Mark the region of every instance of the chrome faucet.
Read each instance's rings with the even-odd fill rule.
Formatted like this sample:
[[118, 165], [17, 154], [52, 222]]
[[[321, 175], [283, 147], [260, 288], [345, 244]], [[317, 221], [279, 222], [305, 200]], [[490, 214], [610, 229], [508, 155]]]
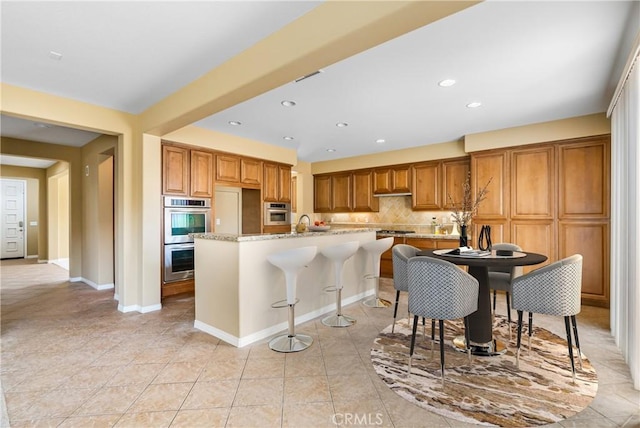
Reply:
[[[303, 233], [307, 231], [308, 227], [308, 225], [310, 225], [311, 221], [309, 216], [305, 214], [303, 214], [300, 218], [298, 223], [295, 228], [297, 233]], [[308, 224], [306, 224], [302, 223], [303, 218], [307, 217], [308, 223]]]
[[308, 225], [310, 225], [311, 221], [309, 216], [307, 214], [303, 214], [301, 217], [300, 215], [299, 222], [297, 223], [301, 224], [304, 217], [305, 218], [308, 220]]

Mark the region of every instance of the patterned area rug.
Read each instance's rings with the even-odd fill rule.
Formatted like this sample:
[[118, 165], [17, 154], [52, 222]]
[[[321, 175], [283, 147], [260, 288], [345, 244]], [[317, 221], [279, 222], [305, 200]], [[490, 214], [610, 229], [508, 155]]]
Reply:
[[[452, 339], [463, 334], [462, 321], [445, 322], [445, 387], [441, 383], [437, 322], [433, 358], [431, 358], [430, 323], [427, 319], [426, 331], [427, 341], [422, 337], [422, 325], [418, 327], [411, 375], [407, 374], [411, 330], [407, 319], [398, 321], [393, 335], [390, 326], [384, 329], [375, 340], [371, 352], [371, 358], [376, 372], [393, 391], [416, 405], [445, 417], [468, 423], [490, 426], [511, 427], [527, 427], [549, 424], [563, 420], [585, 409], [595, 397], [597, 390], [597, 375], [587, 358], [582, 354], [583, 366], [580, 370], [575, 347], [574, 354], [576, 362], [576, 383], [573, 384], [565, 339], [541, 328], [536, 328], [534, 316], [534, 334], [531, 342], [532, 350], [528, 352], [526, 325], [525, 321], [519, 370], [515, 365], [516, 324], [513, 323], [512, 341], [503, 355], [494, 357], [473, 356], [470, 368], [466, 354], [453, 349]], [[507, 344], [509, 340], [506, 318], [496, 317], [494, 324], [495, 338]]]

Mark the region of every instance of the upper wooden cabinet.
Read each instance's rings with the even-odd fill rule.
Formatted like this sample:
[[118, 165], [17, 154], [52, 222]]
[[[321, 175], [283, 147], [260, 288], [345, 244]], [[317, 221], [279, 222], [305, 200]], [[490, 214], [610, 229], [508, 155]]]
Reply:
[[509, 207], [510, 175], [508, 159], [508, 152], [504, 151], [486, 152], [471, 155], [471, 166], [472, 176], [471, 181], [473, 198], [475, 198], [479, 189], [483, 187], [488, 183], [486, 199], [480, 204], [476, 216], [485, 219], [494, 219], [507, 220], [509, 215]]
[[213, 181], [214, 157], [213, 153], [195, 150], [190, 150], [190, 196], [212, 198], [214, 193], [213, 186]]
[[428, 162], [412, 165], [412, 172], [413, 189], [412, 196], [412, 209], [417, 210], [440, 210], [442, 207], [441, 182], [441, 167], [440, 162]]
[[163, 181], [163, 194], [168, 195], [178, 195], [189, 196], [189, 149], [178, 147], [162, 145]]
[[513, 150], [511, 154], [511, 219], [553, 219], [555, 211], [555, 163], [553, 146], [519, 150]]
[[314, 212], [320, 213], [321, 212], [332, 212], [332, 188], [331, 184], [332, 182], [331, 175], [318, 175], [314, 177]]
[[449, 194], [456, 204], [462, 201], [463, 193], [463, 185], [466, 179], [469, 169], [469, 157], [446, 160], [432, 161], [412, 165], [412, 210], [438, 210], [451, 209], [451, 204], [448, 196]]
[[291, 166], [287, 165], [264, 162], [263, 167], [264, 174], [263, 183], [263, 200], [267, 202], [291, 202]]
[[558, 145], [559, 177], [559, 215], [561, 219], [601, 219], [609, 217], [610, 195], [610, 168], [609, 139], [597, 138], [578, 143]]
[[163, 194], [168, 195], [175, 195], [197, 197], [213, 197], [213, 154], [210, 152], [190, 149], [183, 147], [167, 145], [162, 145], [163, 179]]
[[353, 172], [353, 199], [352, 210], [356, 212], [364, 212], [379, 211], [379, 198], [374, 197], [374, 193], [373, 189], [374, 181], [373, 179], [374, 175], [373, 171], [369, 170], [359, 170]]
[[244, 186], [242, 187], [254, 187], [258, 188], [262, 185], [263, 167], [262, 169], [263, 164], [261, 160], [246, 158], [240, 158], [240, 181]]
[[407, 193], [411, 193], [411, 172], [410, 165], [400, 165], [391, 167], [377, 168], [373, 170], [373, 193], [377, 195], [386, 194]]
[[373, 195], [373, 172], [370, 170], [359, 170], [352, 172], [344, 172], [318, 175], [314, 176], [314, 212], [366, 212], [377, 211], [379, 206], [378, 201]]
[[240, 157], [232, 155], [222, 154], [216, 154], [216, 182], [235, 184], [240, 183], [241, 170]]
[[462, 201], [464, 193], [463, 187], [470, 170], [470, 159], [467, 157], [463, 159], [446, 160], [442, 162], [442, 199], [443, 197], [442, 208], [446, 210], [451, 210], [453, 207], [450, 201], [449, 196], [456, 202]]

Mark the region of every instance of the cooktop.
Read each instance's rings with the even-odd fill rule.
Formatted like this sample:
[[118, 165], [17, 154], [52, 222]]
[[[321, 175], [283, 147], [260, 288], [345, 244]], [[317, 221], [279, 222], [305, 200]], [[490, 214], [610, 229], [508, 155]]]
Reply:
[[407, 234], [411, 234], [416, 232], [413, 230], [380, 230], [376, 233], [387, 234], [400, 235]]

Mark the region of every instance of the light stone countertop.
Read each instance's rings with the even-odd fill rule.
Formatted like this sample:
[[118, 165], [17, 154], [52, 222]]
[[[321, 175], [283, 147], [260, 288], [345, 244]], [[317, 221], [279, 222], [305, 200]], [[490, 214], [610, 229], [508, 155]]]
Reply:
[[372, 232], [376, 232], [379, 228], [341, 228], [337, 229], [330, 229], [325, 231], [298, 233], [294, 232], [290, 233], [272, 234], [255, 234], [239, 235], [233, 234], [211, 233], [189, 234], [195, 239], [203, 239], [233, 242], [242, 242], [259, 241], [285, 239], [310, 237], [315, 236], [319, 236], [336, 235], [356, 233]]

